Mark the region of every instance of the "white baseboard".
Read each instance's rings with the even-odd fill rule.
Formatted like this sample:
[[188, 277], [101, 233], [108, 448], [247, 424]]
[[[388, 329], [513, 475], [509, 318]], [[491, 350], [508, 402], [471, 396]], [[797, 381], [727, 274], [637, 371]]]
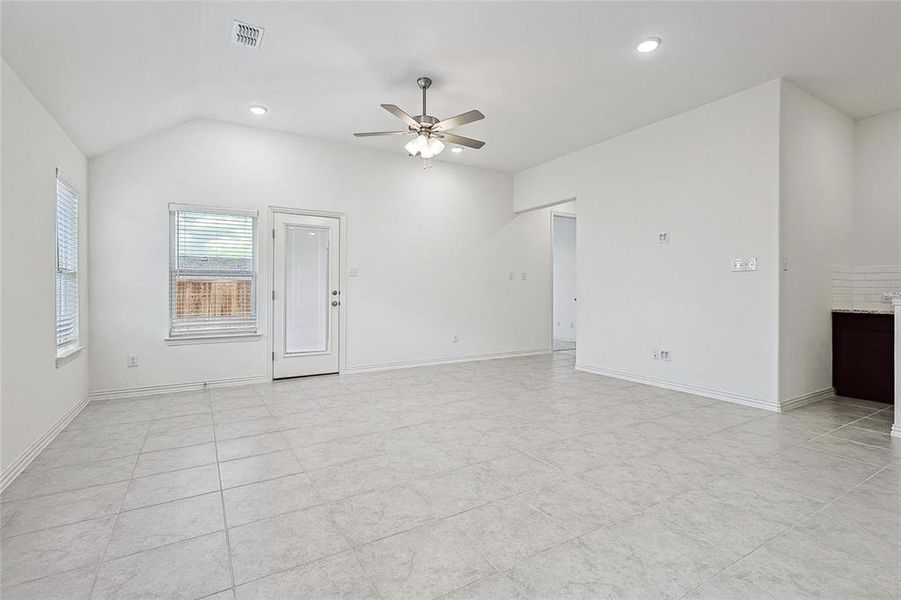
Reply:
[[897, 438], [901, 438], [901, 425], [897, 424], [893, 424], [892, 427], [891, 432], [891, 436]]
[[0, 493], [4, 490], [56, 437], [82, 410], [89, 403], [89, 398], [86, 396], [77, 402], [65, 413], [45, 432], [39, 437], [14, 460], [0, 475]]
[[780, 412], [785, 412], [794, 409], [831, 397], [835, 395], [834, 387], [824, 388], [824, 389], [797, 396], [784, 400], [780, 401]]
[[519, 357], [546, 354], [553, 352], [550, 348], [542, 348], [519, 351], [471, 355], [449, 358], [393, 362], [395, 363], [382, 363], [349, 367], [341, 373], [361, 373], [439, 365], [486, 360]]
[[89, 395], [90, 401], [134, 398], [160, 394], [193, 391], [216, 388], [265, 383], [270, 381], [267, 375], [258, 375], [205, 381], [180, 383], [108, 390], [91, 391]]
[[577, 363], [575, 367], [577, 370], [605, 376], [692, 394], [775, 412], [780, 412], [779, 403], [775, 400], [771, 400], [746, 396], [718, 390], [713, 390], [697, 386], [653, 378], [631, 373], [618, 371]]

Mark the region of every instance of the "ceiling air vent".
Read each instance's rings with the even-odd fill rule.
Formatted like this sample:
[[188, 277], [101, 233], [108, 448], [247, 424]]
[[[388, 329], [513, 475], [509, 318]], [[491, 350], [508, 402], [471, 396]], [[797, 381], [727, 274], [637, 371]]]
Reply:
[[251, 49], [258, 49], [261, 43], [264, 30], [263, 28], [251, 25], [234, 19], [231, 40], [234, 44]]

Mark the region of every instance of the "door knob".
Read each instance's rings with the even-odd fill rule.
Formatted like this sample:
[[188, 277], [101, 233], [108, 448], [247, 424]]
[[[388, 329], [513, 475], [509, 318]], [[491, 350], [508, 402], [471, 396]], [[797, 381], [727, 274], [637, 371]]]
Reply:
[[334, 307], [338, 306], [338, 302], [337, 300], [333, 300], [331, 303], [332, 306]]
[[333, 296], [339, 295], [338, 294], [338, 290], [332, 290], [332, 292], [331, 292]]

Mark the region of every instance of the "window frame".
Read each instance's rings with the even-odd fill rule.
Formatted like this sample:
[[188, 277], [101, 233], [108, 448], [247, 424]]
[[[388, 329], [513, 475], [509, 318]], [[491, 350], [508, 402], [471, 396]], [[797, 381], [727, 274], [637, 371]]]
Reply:
[[[82, 258], [80, 227], [81, 223], [81, 195], [78, 189], [60, 168], [56, 168], [54, 182], [53, 218], [54, 302], [54, 342], [57, 367], [63, 366], [77, 354], [83, 347], [80, 342], [80, 314], [82, 302], [80, 270]], [[74, 222], [71, 226], [74, 232], [75, 270], [63, 269], [60, 260], [60, 189], [61, 185], [74, 199]], [[59, 309], [61, 288], [59, 284], [60, 274], [74, 278], [75, 304], [73, 324], [73, 335], [61, 343], [57, 333], [60, 323], [60, 316]]]
[[[260, 338], [259, 291], [259, 215], [257, 210], [246, 210], [204, 205], [169, 203], [168, 209], [169, 219], [169, 261], [167, 302], [168, 306], [168, 335], [164, 340], [171, 345], [237, 340], [251, 340]], [[247, 217], [252, 218], [252, 258], [250, 271], [223, 269], [225, 270], [205, 271], [197, 269], [178, 269], [178, 213], [193, 213]], [[244, 279], [251, 278], [251, 291], [250, 295], [252, 324], [245, 327], [207, 327], [190, 329], [178, 328], [175, 312], [175, 287], [178, 275], [194, 275], [208, 278], [211, 274], [227, 278]]]

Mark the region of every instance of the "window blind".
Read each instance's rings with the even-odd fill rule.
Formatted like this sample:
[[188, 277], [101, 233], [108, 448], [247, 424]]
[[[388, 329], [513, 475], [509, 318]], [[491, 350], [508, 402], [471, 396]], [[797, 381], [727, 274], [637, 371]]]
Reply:
[[78, 264], [79, 260], [78, 227], [78, 193], [57, 172], [56, 185], [56, 339], [58, 353], [78, 343]]
[[170, 336], [189, 335], [207, 335], [257, 332], [256, 279], [256, 213], [232, 212], [209, 208], [172, 205], [170, 209], [171, 244], [170, 249]]

